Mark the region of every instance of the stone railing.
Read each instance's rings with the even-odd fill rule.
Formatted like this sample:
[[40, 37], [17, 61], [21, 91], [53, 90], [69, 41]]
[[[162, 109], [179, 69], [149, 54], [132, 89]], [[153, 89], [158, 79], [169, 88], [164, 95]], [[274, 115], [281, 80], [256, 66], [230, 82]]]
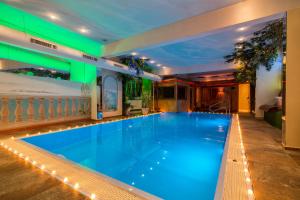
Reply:
[[2, 130], [11, 129], [33, 125], [35, 125], [65, 121], [88, 118], [90, 117], [91, 109], [91, 102], [89, 97], [78, 97], [46, 96], [41, 96], [37, 97], [31, 96], [0, 96], [0, 131]]

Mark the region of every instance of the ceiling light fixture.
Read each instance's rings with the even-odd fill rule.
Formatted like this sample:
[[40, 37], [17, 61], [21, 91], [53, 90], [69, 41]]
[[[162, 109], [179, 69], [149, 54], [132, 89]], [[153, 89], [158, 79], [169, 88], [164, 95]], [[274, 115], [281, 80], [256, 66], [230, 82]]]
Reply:
[[236, 30], [239, 32], [241, 32], [246, 30], [248, 28], [246, 27], [241, 27]]
[[148, 58], [144, 56], [142, 56], [142, 57], [140, 58], [144, 60]]
[[132, 52], [131, 55], [134, 56], [138, 55], [138, 53], [136, 52]]
[[154, 60], [150, 60], [150, 63], [153, 64], [156, 62]]
[[240, 42], [242, 42], [246, 39], [243, 37], [242, 37], [238, 38], [239, 43]]
[[159, 67], [162, 65], [160, 64], [155, 65], [158, 67]]
[[166, 66], [162, 66], [163, 70], [164, 69], [168, 68]]
[[59, 18], [56, 14], [50, 13], [49, 12], [48, 16], [50, 19], [54, 21], [59, 20]]
[[79, 29], [80, 32], [85, 34], [89, 32], [89, 30], [83, 27]]

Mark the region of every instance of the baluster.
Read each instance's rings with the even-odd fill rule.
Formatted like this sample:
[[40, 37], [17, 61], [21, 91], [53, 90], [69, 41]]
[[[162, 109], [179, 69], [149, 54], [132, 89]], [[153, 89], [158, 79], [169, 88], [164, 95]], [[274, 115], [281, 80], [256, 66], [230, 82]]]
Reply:
[[62, 101], [61, 97], [58, 97], [57, 100], [57, 117], [58, 119], [62, 117]]
[[15, 122], [22, 122], [22, 107], [21, 102], [22, 104], [22, 98], [18, 97], [16, 97], [16, 105], [15, 114], [16, 118]]
[[87, 109], [86, 98], [83, 97], [83, 115], [87, 115]]
[[85, 99], [83, 96], [82, 101], [82, 111], [83, 109], [82, 115], [85, 116], [86, 114], [86, 108]]
[[82, 114], [82, 97], [78, 97], [78, 116], [81, 116]]
[[68, 116], [71, 117], [72, 115], [72, 97], [68, 97]]
[[34, 121], [34, 97], [29, 97], [28, 100], [28, 112], [27, 117], [28, 115], [28, 121]]
[[8, 100], [9, 116], [9, 123], [15, 123], [16, 121], [16, 114], [15, 116], [16, 112], [15, 114], [16, 106], [16, 100], [17, 99], [13, 98]]
[[9, 107], [8, 103], [9, 101], [8, 97], [2, 97], [2, 122], [5, 124], [9, 122]]
[[72, 97], [72, 116], [76, 116], [76, 101], [75, 97]]
[[41, 97], [39, 99], [39, 120], [45, 120], [45, 114], [44, 103], [44, 99], [45, 98]]
[[80, 102], [80, 97], [75, 97], [75, 102], [76, 114], [74, 115], [79, 116]]
[[49, 99], [50, 98], [46, 97], [44, 99], [44, 105], [43, 103], [44, 106], [45, 120], [49, 120], [50, 119], [49, 106], [50, 104]]
[[50, 120], [54, 119], [54, 98], [53, 97], [49, 97], [49, 118]]
[[66, 111], [65, 113], [66, 108], [66, 104], [65, 97], [62, 97], [62, 117], [65, 117], [66, 115]]
[[39, 98], [34, 98], [33, 103], [34, 112], [34, 116], [33, 117], [34, 121], [39, 121]]
[[91, 98], [88, 98], [87, 101], [87, 110], [88, 108], [87, 112], [90, 117], [91, 113]]
[[22, 110], [22, 121], [24, 122], [28, 122], [28, 112], [29, 98], [27, 97], [25, 98], [23, 98], [21, 102]]
[[68, 97], [65, 97], [65, 117], [68, 117], [69, 115], [69, 104]]

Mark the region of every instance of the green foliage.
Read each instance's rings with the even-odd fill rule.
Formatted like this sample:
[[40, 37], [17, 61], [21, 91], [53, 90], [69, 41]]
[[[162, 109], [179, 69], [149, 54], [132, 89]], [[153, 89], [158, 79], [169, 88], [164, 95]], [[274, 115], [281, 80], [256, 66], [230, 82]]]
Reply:
[[236, 43], [233, 53], [224, 57], [227, 63], [232, 63], [232, 62], [241, 66], [235, 74], [235, 77], [238, 82], [249, 82], [253, 85], [255, 85], [256, 79], [256, 71], [260, 66], [264, 66], [268, 71], [271, 70], [272, 66], [276, 60], [279, 54], [283, 53], [285, 49], [284, 47], [286, 39], [286, 31], [285, 26], [284, 19], [280, 19], [272, 22], [268, 24], [260, 30], [254, 33], [252, 38], [248, 39], [247, 41], [241, 42]]
[[122, 79], [123, 93], [123, 98], [124, 104], [127, 100], [131, 100], [141, 96], [142, 88], [142, 79], [139, 77], [132, 76], [127, 74], [124, 74], [120, 73], [119, 76], [120, 79]]
[[152, 94], [152, 81], [148, 79], [142, 79], [142, 107], [145, 108], [149, 108], [150, 106]]

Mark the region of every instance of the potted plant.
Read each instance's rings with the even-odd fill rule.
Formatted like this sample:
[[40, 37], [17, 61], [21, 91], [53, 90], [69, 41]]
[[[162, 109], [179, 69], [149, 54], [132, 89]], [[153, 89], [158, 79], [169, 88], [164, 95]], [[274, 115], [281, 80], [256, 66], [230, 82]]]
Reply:
[[147, 93], [143, 93], [142, 96], [142, 114], [145, 115], [149, 113], [149, 108], [151, 99], [151, 95]]

